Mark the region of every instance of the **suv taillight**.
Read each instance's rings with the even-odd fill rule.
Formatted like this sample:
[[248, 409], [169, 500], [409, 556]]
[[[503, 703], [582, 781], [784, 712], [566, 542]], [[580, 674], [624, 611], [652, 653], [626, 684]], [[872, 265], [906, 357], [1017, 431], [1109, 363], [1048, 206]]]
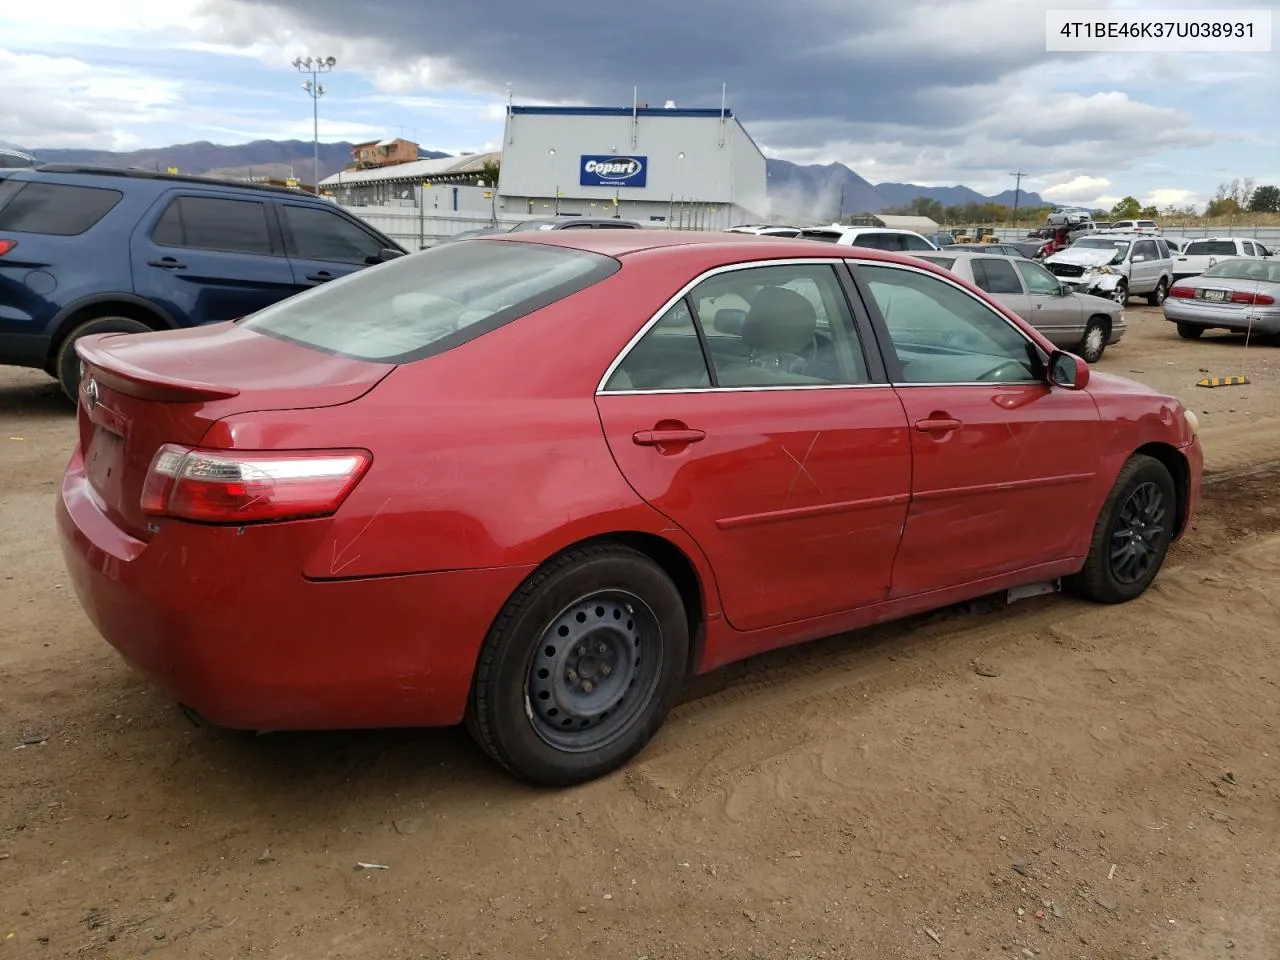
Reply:
[[0, 256], [4, 256], [17, 247], [18, 241], [10, 239], [0, 239]]
[[328, 516], [335, 512], [366, 472], [373, 457], [365, 450], [253, 452], [197, 450], [166, 443], [156, 452], [144, 483], [140, 504], [145, 514], [203, 522], [241, 524]]

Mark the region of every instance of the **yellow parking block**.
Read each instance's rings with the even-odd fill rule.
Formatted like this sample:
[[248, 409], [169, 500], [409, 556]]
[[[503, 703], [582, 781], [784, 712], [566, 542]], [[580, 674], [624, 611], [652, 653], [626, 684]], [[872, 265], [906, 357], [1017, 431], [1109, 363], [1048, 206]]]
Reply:
[[1210, 388], [1240, 385], [1245, 385], [1251, 382], [1247, 376], [1239, 375], [1222, 377], [1204, 378], [1198, 381], [1196, 386]]

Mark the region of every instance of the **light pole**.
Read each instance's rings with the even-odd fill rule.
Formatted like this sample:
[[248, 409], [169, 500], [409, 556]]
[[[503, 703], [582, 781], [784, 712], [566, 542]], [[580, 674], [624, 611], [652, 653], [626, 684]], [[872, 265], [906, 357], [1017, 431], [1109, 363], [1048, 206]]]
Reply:
[[552, 168], [553, 190], [554, 199], [553, 212], [555, 216], [559, 216], [559, 198], [560, 194], [558, 182], [558, 170], [556, 162], [556, 152], [555, 148], [550, 148], [548, 152]]
[[324, 58], [313, 58], [309, 56], [305, 58], [296, 58], [292, 63], [300, 74], [310, 74], [311, 78], [303, 83], [302, 87], [313, 100], [313, 192], [319, 196], [318, 157], [318, 100], [325, 92], [324, 86], [318, 82], [318, 75], [332, 70], [337, 60], [331, 56]]
[[1015, 177], [1015, 194], [1012, 214], [1013, 224], [1016, 229], [1017, 226], [1017, 218], [1020, 196], [1020, 187], [1021, 179], [1028, 175], [1024, 172], [1018, 171], [1008, 174]]

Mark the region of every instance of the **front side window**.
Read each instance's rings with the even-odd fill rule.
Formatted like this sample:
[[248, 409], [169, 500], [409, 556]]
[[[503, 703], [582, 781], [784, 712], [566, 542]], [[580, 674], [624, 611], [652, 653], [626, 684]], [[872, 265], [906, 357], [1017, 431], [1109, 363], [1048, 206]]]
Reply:
[[1029, 294], [1058, 296], [1060, 289], [1060, 283], [1056, 278], [1040, 265], [1030, 261], [1017, 261], [1016, 266], [1026, 285]]
[[991, 258], [980, 258], [972, 261], [972, 267], [975, 285], [986, 292], [996, 295], [1001, 294], [1022, 294], [1023, 290], [1012, 265], [1008, 261]]
[[1133, 258], [1136, 259], [1140, 257], [1149, 260], [1157, 259], [1158, 255], [1155, 242], [1151, 240], [1146, 240], [1135, 243], [1133, 250]]
[[923, 238], [910, 234], [899, 235], [904, 249], [908, 251], [922, 251], [932, 250], [936, 249]]
[[853, 246], [889, 251], [900, 251], [904, 249], [901, 235], [891, 233], [871, 232], [857, 234], [853, 240]]
[[339, 214], [325, 209], [300, 205], [286, 204], [280, 207], [292, 238], [293, 255], [301, 259], [362, 264], [379, 262], [383, 244], [366, 231]]
[[0, 188], [0, 230], [55, 236], [74, 236], [83, 234], [99, 222], [122, 198], [122, 193], [116, 190], [43, 182], [8, 180]]
[[901, 267], [858, 265], [855, 269], [879, 309], [902, 370], [900, 382], [923, 384], [959, 384], [1028, 382], [1041, 380], [1041, 357], [1032, 344], [1012, 324], [974, 296], [937, 277]]
[[381, 363], [406, 363], [443, 352], [579, 292], [607, 278], [620, 269], [619, 261], [598, 254], [542, 244], [474, 239], [467, 242], [444, 244], [342, 277], [270, 306], [240, 322], [244, 328], [341, 356]]
[[172, 199], [153, 231], [152, 238], [157, 245], [270, 256], [272, 250], [265, 202], [257, 201], [185, 196]]

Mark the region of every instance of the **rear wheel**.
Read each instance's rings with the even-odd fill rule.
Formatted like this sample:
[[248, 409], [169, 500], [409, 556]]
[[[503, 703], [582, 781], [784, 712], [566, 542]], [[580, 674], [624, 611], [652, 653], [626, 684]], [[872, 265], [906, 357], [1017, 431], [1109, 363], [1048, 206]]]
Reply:
[[467, 728], [482, 748], [513, 775], [544, 785], [565, 786], [596, 778], [623, 765], [650, 741], [678, 696], [684, 677], [689, 649], [689, 628], [681, 595], [666, 573], [648, 557], [626, 547], [598, 546], [571, 551], [549, 563], [522, 586], [501, 611], [482, 648], [467, 714]]
[[1094, 317], [1089, 320], [1079, 346], [1079, 351], [1082, 358], [1090, 364], [1098, 362], [1101, 358], [1106, 347], [1109, 330], [1109, 324], [1104, 318]]
[[107, 316], [96, 318], [83, 322], [71, 330], [58, 347], [51, 372], [58, 380], [66, 397], [73, 403], [78, 403], [79, 373], [79, 359], [75, 351], [75, 343], [84, 336], [102, 333], [129, 333], [150, 332], [152, 328], [131, 318]]
[[1063, 582], [1068, 590], [1094, 602], [1119, 603], [1134, 599], [1146, 591], [1162, 566], [1173, 538], [1177, 507], [1176, 487], [1169, 471], [1159, 460], [1143, 455], [1134, 455], [1124, 466], [1096, 521], [1086, 562], [1081, 572]]
[[1152, 306], [1161, 306], [1167, 297], [1168, 287], [1167, 279], [1161, 278], [1156, 288], [1147, 298], [1148, 304]]
[[1177, 333], [1181, 338], [1191, 340], [1200, 338], [1206, 330], [1203, 327], [1185, 323], [1177, 323]]

